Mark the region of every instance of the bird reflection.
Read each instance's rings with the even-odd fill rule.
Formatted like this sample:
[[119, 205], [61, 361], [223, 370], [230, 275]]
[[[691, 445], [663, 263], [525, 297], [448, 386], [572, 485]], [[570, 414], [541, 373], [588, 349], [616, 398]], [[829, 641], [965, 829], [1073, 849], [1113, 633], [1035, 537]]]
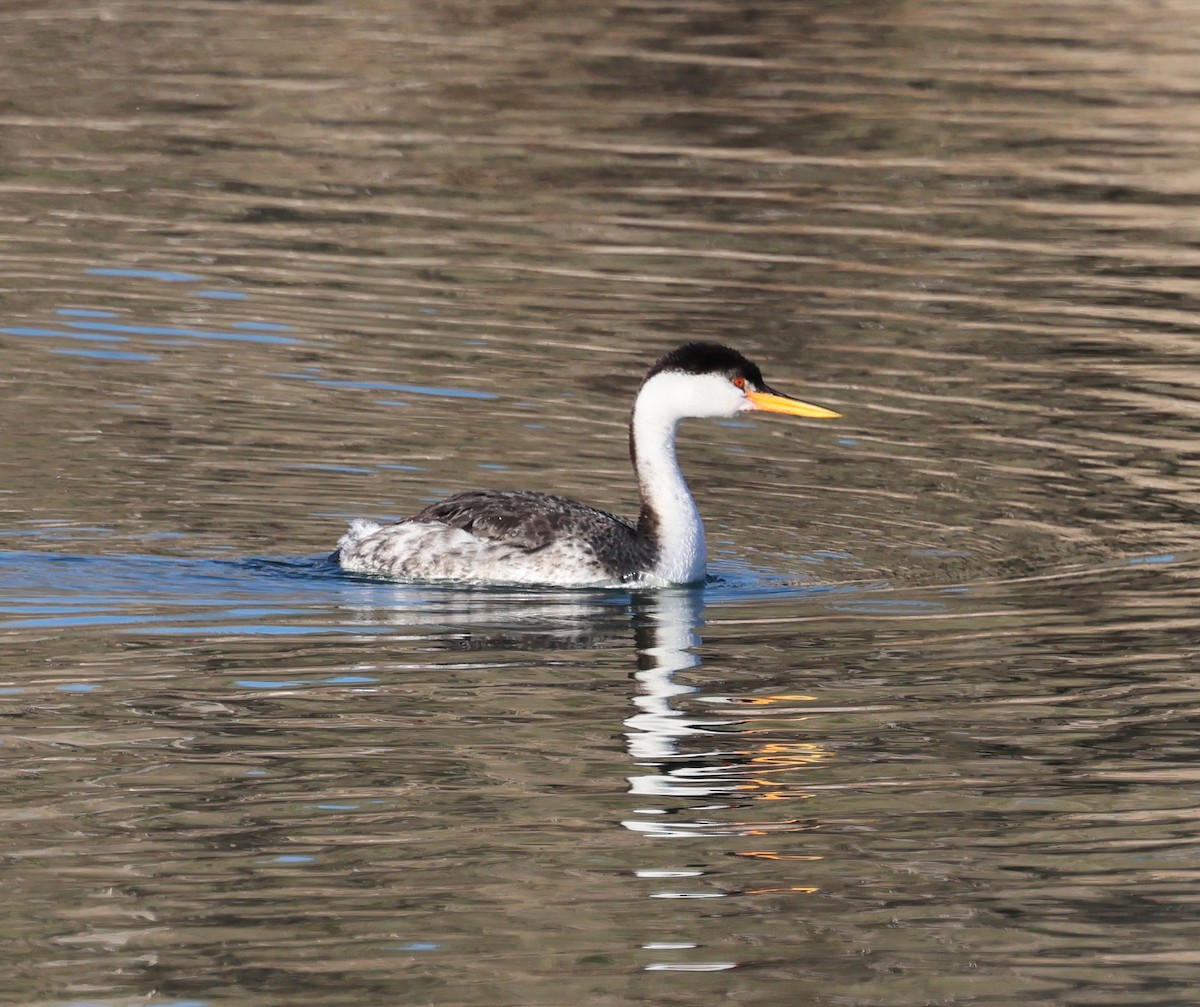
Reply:
[[[713, 692], [710, 677], [698, 680], [707, 592], [703, 588], [681, 587], [648, 592], [415, 589], [353, 582], [347, 585], [353, 625], [370, 634], [389, 626], [404, 628], [392, 638], [420, 642], [419, 650], [551, 652], [585, 648], [607, 662], [633, 660], [622, 734], [630, 768], [626, 795], [620, 796], [619, 778], [601, 784], [620, 810], [616, 816], [631, 845], [623, 848], [638, 896], [655, 901], [643, 948], [646, 971], [715, 971], [738, 967], [739, 957], [703, 953], [711, 909], [696, 914], [686, 907], [732, 898], [792, 899], [809, 897], [820, 889], [820, 863], [825, 857], [818, 817], [796, 815], [812, 795], [805, 785], [833, 756], [831, 749], [796, 732], [814, 698], [788, 688], [771, 694], [737, 685], [757, 681], [751, 657], [742, 649], [726, 695]], [[614, 701], [608, 676], [588, 702], [587, 724]], [[576, 756], [565, 734], [549, 731], [543, 738], [552, 745], [554, 765]], [[739, 857], [743, 868], [732, 872], [711, 867], [714, 857]], [[480, 665], [472, 655], [466, 668], [509, 667], [506, 658], [495, 655]], [[547, 788], [558, 785], [557, 777], [541, 781]], [[683, 838], [699, 843], [662, 842]], [[631, 628], [634, 648], [627, 653]]]
[[[803, 719], [812, 697], [797, 694], [718, 696], [687, 683], [685, 673], [701, 666], [699, 630], [704, 626], [705, 590], [699, 587], [680, 587], [628, 594], [610, 591], [459, 589], [355, 582], [353, 599], [347, 598], [352, 624], [368, 631], [410, 626], [424, 647], [450, 651], [544, 651], [611, 648], [634, 629], [633, 713], [623, 721], [627, 753], [643, 771], [627, 777], [631, 795], [669, 799], [667, 807], [640, 807], [624, 825], [632, 831], [657, 835], [756, 835], [807, 830], [811, 824], [795, 819], [741, 821], [685, 820], [681, 812], [744, 809], [751, 802], [788, 802], [809, 797], [803, 785], [814, 769], [834, 754], [820, 743], [779, 734], [780, 725]], [[699, 701], [712, 709], [714, 714], [694, 712]], [[734, 717], [714, 715], [721, 708], [738, 711]]]
[[[747, 697], [703, 695], [695, 697], [711, 704], [722, 704], [739, 709], [737, 720], [689, 713], [687, 698], [700, 690], [680, 679], [680, 674], [701, 666], [699, 629], [703, 626], [704, 594], [698, 589], [660, 591], [635, 600], [634, 619], [638, 669], [633, 676], [639, 688], [631, 700], [637, 711], [625, 721], [628, 754], [638, 763], [656, 767], [658, 771], [629, 777], [631, 794], [684, 800], [687, 811], [706, 813], [702, 818], [684, 818], [680, 806], [636, 808], [637, 817], [622, 823], [631, 831], [661, 837], [712, 835], [760, 836], [780, 832], [803, 832], [815, 826], [811, 821], [793, 818], [713, 820], [711, 812], [746, 807], [750, 802], [802, 800], [812, 796], [795, 780], [808, 778], [812, 768], [833, 758], [833, 751], [818, 742], [778, 737], [779, 714], [785, 715], [789, 725], [804, 719], [805, 707], [814, 697], [796, 694], [762, 695]], [[693, 743], [697, 737], [714, 739], [709, 745], [681, 747], [685, 739]], [[776, 728], [763, 730], [753, 724], [764, 719]]]
[[[635, 599], [634, 618], [638, 669], [634, 676], [639, 688], [632, 701], [639, 712], [626, 719], [628, 750], [635, 760], [663, 760], [678, 754], [677, 740], [683, 736], [711, 734], [713, 728], [730, 724], [724, 720], [702, 720], [687, 716], [672, 701], [696, 691], [695, 687], [676, 681], [675, 674], [700, 665], [700, 659], [693, 649], [700, 641], [696, 630], [703, 624], [703, 591], [694, 587], [648, 593]], [[655, 784], [659, 777], [635, 777], [631, 781], [635, 793], [681, 793], [675, 784], [665, 789]]]

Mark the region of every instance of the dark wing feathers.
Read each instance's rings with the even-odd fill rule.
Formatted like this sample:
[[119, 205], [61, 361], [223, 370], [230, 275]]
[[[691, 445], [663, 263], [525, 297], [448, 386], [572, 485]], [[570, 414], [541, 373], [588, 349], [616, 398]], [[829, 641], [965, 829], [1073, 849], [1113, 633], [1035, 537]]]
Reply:
[[573, 538], [598, 546], [606, 539], [627, 537], [631, 544], [636, 537], [636, 527], [627, 520], [567, 498], [528, 491], [467, 491], [430, 505], [410, 517], [408, 521], [435, 521], [469, 532], [479, 537], [509, 544], [530, 551], [542, 549], [561, 539]]

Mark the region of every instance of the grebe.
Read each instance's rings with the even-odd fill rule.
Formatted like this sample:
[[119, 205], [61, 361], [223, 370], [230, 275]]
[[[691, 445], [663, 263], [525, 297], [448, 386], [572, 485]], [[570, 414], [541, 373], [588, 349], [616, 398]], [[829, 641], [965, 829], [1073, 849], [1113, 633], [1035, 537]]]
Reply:
[[752, 409], [815, 418], [835, 418], [841, 414], [783, 395], [764, 384], [760, 368], [733, 349], [714, 343], [690, 342], [664, 355], [650, 369], [638, 390], [630, 422], [630, 453], [640, 489], [641, 511], [636, 523], [567, 498], [528, 491], [473, 491], [456, 494], [401, 521], [385, 525], [361, 519], [352, 522], [333, 556], [345, 571], [402, 580], [574, 586], [628, 584], [659, 586], [697, 582], [705, 578], [706, 548], [703, 523], [676, 459], [675, 438], [680, 420], [690, 417], [731, 417]]

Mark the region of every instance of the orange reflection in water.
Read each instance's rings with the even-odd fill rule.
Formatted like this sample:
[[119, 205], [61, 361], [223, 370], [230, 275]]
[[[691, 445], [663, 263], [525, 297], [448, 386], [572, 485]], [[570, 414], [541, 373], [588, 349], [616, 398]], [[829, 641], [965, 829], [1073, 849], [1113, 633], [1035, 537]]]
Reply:
[[749, 762], [755, 774], [740, 786], [740, 790], [761, 791], [753, 795], [755, 800], [808, 799], [812, 794], [797, 791], [794, 784], [784, 783], [774, 777], [793, 770], [809, 769], [833, 758], [835, 753], [819, 743], [807, 742], [768, 742], [751, 749]]
[[794, 702], [814, 702], [817, 697], [801, 694], [779, 694], [755, 697], [739, 697], [738, 702], [743, 705], [768, 706], [787, 701]]
[[825, 858], [821, 855], [810, 855], [784, 854], [777, 851], [742, 851], [734, 854], [739, 857], [760, 859], [776, 861], [819, 861]]

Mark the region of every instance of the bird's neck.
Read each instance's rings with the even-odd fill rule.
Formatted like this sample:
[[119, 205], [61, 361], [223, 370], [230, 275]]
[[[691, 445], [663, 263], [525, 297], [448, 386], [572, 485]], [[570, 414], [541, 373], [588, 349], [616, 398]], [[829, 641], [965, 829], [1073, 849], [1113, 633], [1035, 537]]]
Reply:
[[638, 528], [640, 534], [654, 543], [656, 558], [652, 573], [671, 583], [689, 583], [704, 579], [706, 564], [706, 544], [703, 524], [676, 457], [675, 438], [680, 418], [669, 406], [646, 394], [644, 389], [636, 401], [630, 424], [630, 451], [639, 485], [641, 504]]

